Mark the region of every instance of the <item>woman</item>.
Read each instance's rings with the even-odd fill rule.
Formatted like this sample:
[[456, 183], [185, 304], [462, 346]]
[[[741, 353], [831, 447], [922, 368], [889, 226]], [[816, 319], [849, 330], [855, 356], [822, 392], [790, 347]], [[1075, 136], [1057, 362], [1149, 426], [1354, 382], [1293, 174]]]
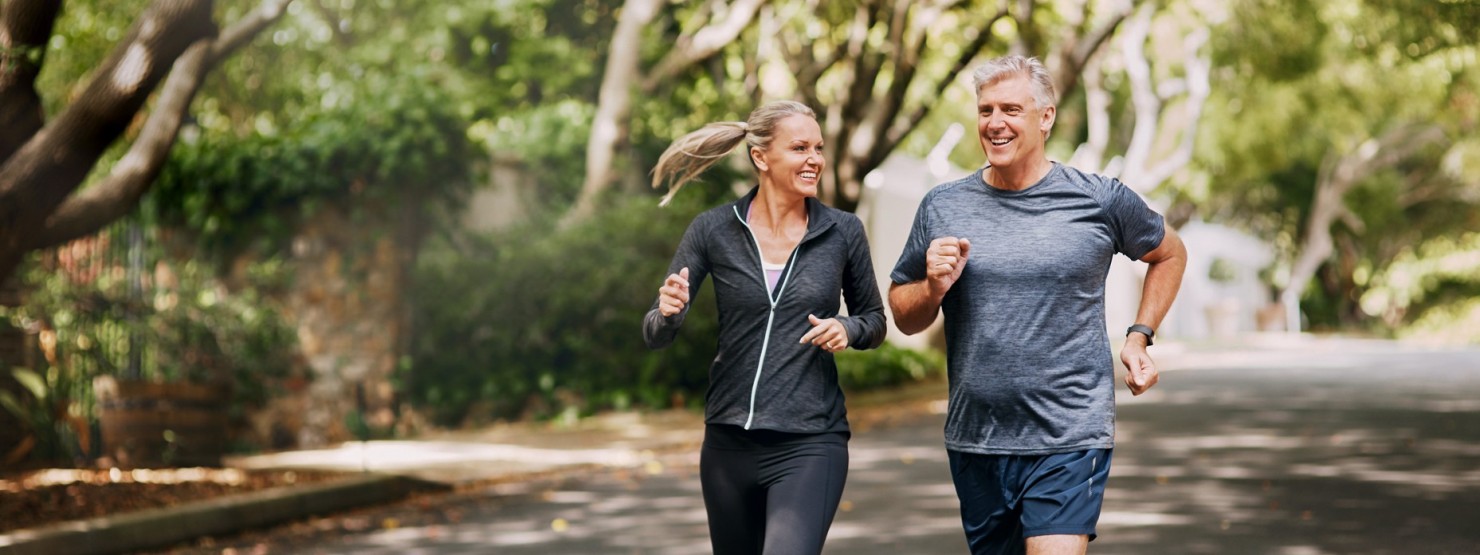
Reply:
[[[866, 349], [878, 346], [885, 336], [885, 319], [863, 227], [857, 216], [823, 205], [816, 197], [825, 163], [821, 131], [813, 111], [803, 104], [782, 100], [756, 109], [746, 122], [713, 123], [674, 142], [660, 158], [654, 173], [654, 186], [672, 180], [666, 202], [682, 186], [744, 141], [760, 183], [740, 200], [703, 212], [690, 224], [671, 263], [668, 276], [644, 322], [644, 338], [651, 349], [669, 345], [684, 321], [691, 296], [708, 276], [714, 278], [720, 330], [706, 398], [706, 432], [699, 466], [713, 549], [716, 554], [819, 554], [839, 503], [847, 472], [849, 430], [833, 354], [847, 348]], [[850, 316], [838, 316], [840, 292]]]

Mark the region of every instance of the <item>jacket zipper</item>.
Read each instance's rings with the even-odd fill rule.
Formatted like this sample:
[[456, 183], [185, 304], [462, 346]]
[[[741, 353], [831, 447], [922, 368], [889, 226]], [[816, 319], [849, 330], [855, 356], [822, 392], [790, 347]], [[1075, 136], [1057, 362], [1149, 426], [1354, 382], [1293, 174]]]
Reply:
[[753, 230], [746, 220], [740, 215], [737, 204], [734, 208], [736, 217], [749, 233], [756, 248], [758, 258], [761, 262], [760, 271], [761, 284], [766, 290], [766, 294], [770, 305], [762, 349], [759, 357], [750, 395], [747, 419], [743, 429], [749, 430], [752, 426], [755, 410], [756, 396], [768, 349], [777, 304], [788, 283], [791, 273], [794, 268], [796, 258], [800, 250], [801, 242], [794, 248], [790, 259], [787, 265], [787, 270], [780, 283], [780, 287], [773, 293], [766, 285], [763, 253]]

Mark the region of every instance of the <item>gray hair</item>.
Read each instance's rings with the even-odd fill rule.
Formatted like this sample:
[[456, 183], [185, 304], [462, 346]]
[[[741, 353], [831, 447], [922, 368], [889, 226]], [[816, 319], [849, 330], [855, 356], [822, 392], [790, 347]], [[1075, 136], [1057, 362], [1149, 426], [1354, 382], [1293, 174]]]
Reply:
[[1046, 68], [1037, 58], [1018, 55], [1008, 55], [990, 60], [976, 67], [973, 73], [973, 85], [978, 94], [983, 86], [992, 85], [1010, 77], [1025, 76], [1029, 78], [1032, 85], [1032, 95], [1039, 109], [1056, 106], [1056, 96], [1052, 77]]
[[795, 101], [784, 100], [771, 102], [756, 108], [745, 122], [723, 122], [711, 123], [676, 140], [663, 152], [653, 170], [652, 187], [659, 188], [665, 180], [669, 182], [669, 191], [660, 202], [660, 206], [666, 206], [680, 188], [712, 166], [736, 147], [742, 140], [751, 148], [767, 149], [772, 141], [776, 125], [788, 116], [801, 114], [816, 119], [816, 112], [806, 105]]

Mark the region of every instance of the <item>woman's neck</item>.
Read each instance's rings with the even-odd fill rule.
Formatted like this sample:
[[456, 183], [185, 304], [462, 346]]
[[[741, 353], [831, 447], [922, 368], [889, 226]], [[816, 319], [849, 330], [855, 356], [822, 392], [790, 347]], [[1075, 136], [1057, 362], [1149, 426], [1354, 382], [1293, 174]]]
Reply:
[[768, 188], [762, 185], [750, 206], [748, 220], [752, 227], [766, 230], [776, 236], [786, 236], [795, 229], [805, 230], [808, 220], [806, 197], [776, 194], [768, 194]]

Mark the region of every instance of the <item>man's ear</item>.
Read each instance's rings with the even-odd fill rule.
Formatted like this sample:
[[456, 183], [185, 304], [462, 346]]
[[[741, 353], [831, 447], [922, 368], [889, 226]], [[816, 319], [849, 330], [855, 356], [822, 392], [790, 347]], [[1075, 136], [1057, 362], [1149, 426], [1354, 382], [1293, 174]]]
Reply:
[[764, 151], [758, 147], [749, 147], [749, 154], [754, 165], [760, 171], [766, 171], [768, 168], [768, 163], [765, 158]]
[[1043, 116], [1041, 124], [1041, 130], [1046, 137], [1051, 131], [1056, 119], [1056, 106], [1050, 106], [1043, 110]]

